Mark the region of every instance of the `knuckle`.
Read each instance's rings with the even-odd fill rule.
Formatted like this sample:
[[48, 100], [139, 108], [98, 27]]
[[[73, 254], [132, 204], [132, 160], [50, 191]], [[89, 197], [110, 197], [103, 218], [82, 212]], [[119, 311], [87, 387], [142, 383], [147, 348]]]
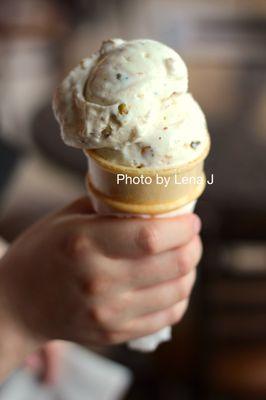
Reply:
[[179, 323], [182, 319], [185, 313], [186, 309], [186, 308], [178, 306], [179, 307], [174, 307], [170, 310], [169, 315], [170, 324], [174, 324]]
[[179, 301], [181, 301], [189, 297], [189, 293], [188, 286], [184, 284], [182, 284], [179, 289]]
[[191, 294], [195, 281], [196, 277], [196, 273], [194, 271], [191, 273], [185, 278], [180, 287], [180, 300], [187, 299]]
[[197, 276], [196, 271], [193, 271], [191, 276], [190, 285], [189, 283], [189, 288], [190, 294], [193, 289], [196, 281]]
[[89, 246], [89, 241], [87, 236], [83, 233], [77, 232], [79, 233], [74, 233], [70, 235], [69, 235], [67, 243], [67, 252], [70, 257], [76, 261], [78, 261], [83, 260], [86, 256], [88, 252]]
[[138, 247], [146, 253], [149, 254], [154, 254], [156, 253], [158, 249], [159, 239], [159, 234], [158, 229], [155, 224], [151, 223], [147, 225], [143, 226], [140, 230], [138, 235], [137, 236], [137, 243]]
[[188, 245], [181, 248], [177, 250], [178, 254], [178, 265], [181, 276], [185, 275], [191, 271], [199, 262], [201, 258], [202, 254], [202, 243], [200, 237], [197, 235]]
[[108, 327], [110, 319], [109, 318], [109, 314], [108, 309], [107, 311], [105, 307], [96, 305], [90, 307], [89, 312], [90, 319], [91, 319], [98, 324], [103, 327]]
[[196, 263], [197, 265], [200, 260], [202, 256], [203, 252], [203, 247], [201, 239], [199, 235], [197, 235], [195, 239], [195, 247], [194, 252], [196, 260]]
[[109, 280], [104, 278], [105, 277], [99, 277], [95, 276], [88, 280], [86, 285], [87, 293], [88, 294], [94, 296], [96, 296], [107, 293], [110, 287]]
[[191, 266], [192, 262], [190, 253], [188, 249], [186, 248], [182, 248], [178, 250], [178, 265], [180, 272], [181, 275], [184, 275], [188, 273], [191, 268]]
[[109, 325], [115, 327], [119, 327], [124, 324], [123, 323], [127, 316], [127, 315], [131, 308], [131, 302], [130, 297], [123, 294], [124, 295], [117, 295], [113, 296], [110, 300], [106, 309], [106, 313], [109, 321]]
[[188, 282], [186, 278], [186, 281], [181, 284], [179, 288], [179, 300], [182, 300], [188, 298], [190, 294], [191, 290], [189, 282]]
[[169, 310], [169, 316], [168, 314], [169, 322], [170, 324], [177, 323], [179, 322], [181, 318], [179, 308], [171, 308], [173, 309]]

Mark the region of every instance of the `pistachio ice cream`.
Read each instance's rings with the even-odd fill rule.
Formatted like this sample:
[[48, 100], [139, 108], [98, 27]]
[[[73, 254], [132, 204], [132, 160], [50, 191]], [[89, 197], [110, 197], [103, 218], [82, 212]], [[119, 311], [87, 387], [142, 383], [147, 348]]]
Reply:
[[105, 41], [98, 52], [82, 60], [78, 66], [73, 69], [57, 89], [53, 104], [54, 111], [61, 128], [62, 137], [66, 144], [85, 149], [97, 149], [97, 153], [106, 159], [116, 164], [140, 168], [144, 167], [159, 168], [177, 167], [198, 158], [209, 145], [209, 137], [203, 112], [188, 90], [188, 75], [186, 66], [182, 59], [173, 49], [153, 40], [140, 40], [124, 41], [119, 38]]

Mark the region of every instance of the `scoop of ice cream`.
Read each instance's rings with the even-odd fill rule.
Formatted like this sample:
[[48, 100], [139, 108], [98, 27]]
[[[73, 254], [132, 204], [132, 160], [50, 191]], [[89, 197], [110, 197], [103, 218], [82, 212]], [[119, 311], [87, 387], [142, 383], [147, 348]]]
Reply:
[[174, 166], [179, 166], [195, 159], [203, 153], [209, 145], [209, 141], [204, 114], [198, 104], [188, 92], [180, 95], [173, 95], [162, 103], [161, 116], [154, 131], [140, 140], [125, 146], [120, 150], [116, 150], [109, 148], [98, 149], [98, 153], [103, 157], [114, 163], [131, 166], [160, 168]]
[[85, 59], [74, 69], [70, 73], [56, 91], [53, 105], [56, 116], [60, 124], [62, 136], [66, 144], [87, 149], [97, 149], [102, 156], [116, 163], [133, 166], [150, 166], [161, 167], [181, 164], [197, 157], [207, 145], [208, 135], [204, 115], [200, 108], [187, 91], [188, 84], [187, 69], [184, 62], [174, 50], [162, 44], [152, 40], [135, 40], [126, 42], [120, 39], [113, 39], [103, 43], [100, 51]]

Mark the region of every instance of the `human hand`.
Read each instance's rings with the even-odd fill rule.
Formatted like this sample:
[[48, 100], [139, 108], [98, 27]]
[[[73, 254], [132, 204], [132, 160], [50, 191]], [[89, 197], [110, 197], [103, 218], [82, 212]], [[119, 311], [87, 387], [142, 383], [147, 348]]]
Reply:
[[166, 219], [157, 219], [119, 218], [94, 215], [88, 198], [84, 198], [77, 201], [59, 212], [49, 216], [32, 226], [13, 243], [2, 260], [1, 271], [1, 278], [10, 313], [36, 343], [42, 344], [49, 340], [59, 339], [73, 341], [87, 346], [116, 344], [147, 335], [159, 330], [165, 326], [174, 324], [181, 319], [187, 307], [189, 296], [195, 280], [195, 268], [201, 256], [201, 243], [198, 235], [200, 228], [199, 218], [193, 214]]

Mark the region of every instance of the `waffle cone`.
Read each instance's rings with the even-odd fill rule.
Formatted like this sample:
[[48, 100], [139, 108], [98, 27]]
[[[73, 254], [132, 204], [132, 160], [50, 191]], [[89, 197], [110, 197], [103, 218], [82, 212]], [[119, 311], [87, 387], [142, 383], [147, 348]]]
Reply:
[[[102, 157], [94, 150], [86, 150], [85, 153], [89, 161], [89, 170], [86, 179], [87, 189], [95, 200], [103, 205], [112, 212], [135, 214], [147, 214], [151, 215], [168, 213], [181, 207], [197, 199], [203, 193], [206, 183], [206, 178], [203, 170], [204, 166], [204, 161], [209, 151], [209, 144], [199, 158], [178, 167], [165, 169], [147, 168], [139, 168], [129, 167], [112, 163]], [[159, 179], [161, 183], [163, 179], [167, 179], [168, 185], [158, 184]], [[122, 179], [123, 176], [128, 179]]]

